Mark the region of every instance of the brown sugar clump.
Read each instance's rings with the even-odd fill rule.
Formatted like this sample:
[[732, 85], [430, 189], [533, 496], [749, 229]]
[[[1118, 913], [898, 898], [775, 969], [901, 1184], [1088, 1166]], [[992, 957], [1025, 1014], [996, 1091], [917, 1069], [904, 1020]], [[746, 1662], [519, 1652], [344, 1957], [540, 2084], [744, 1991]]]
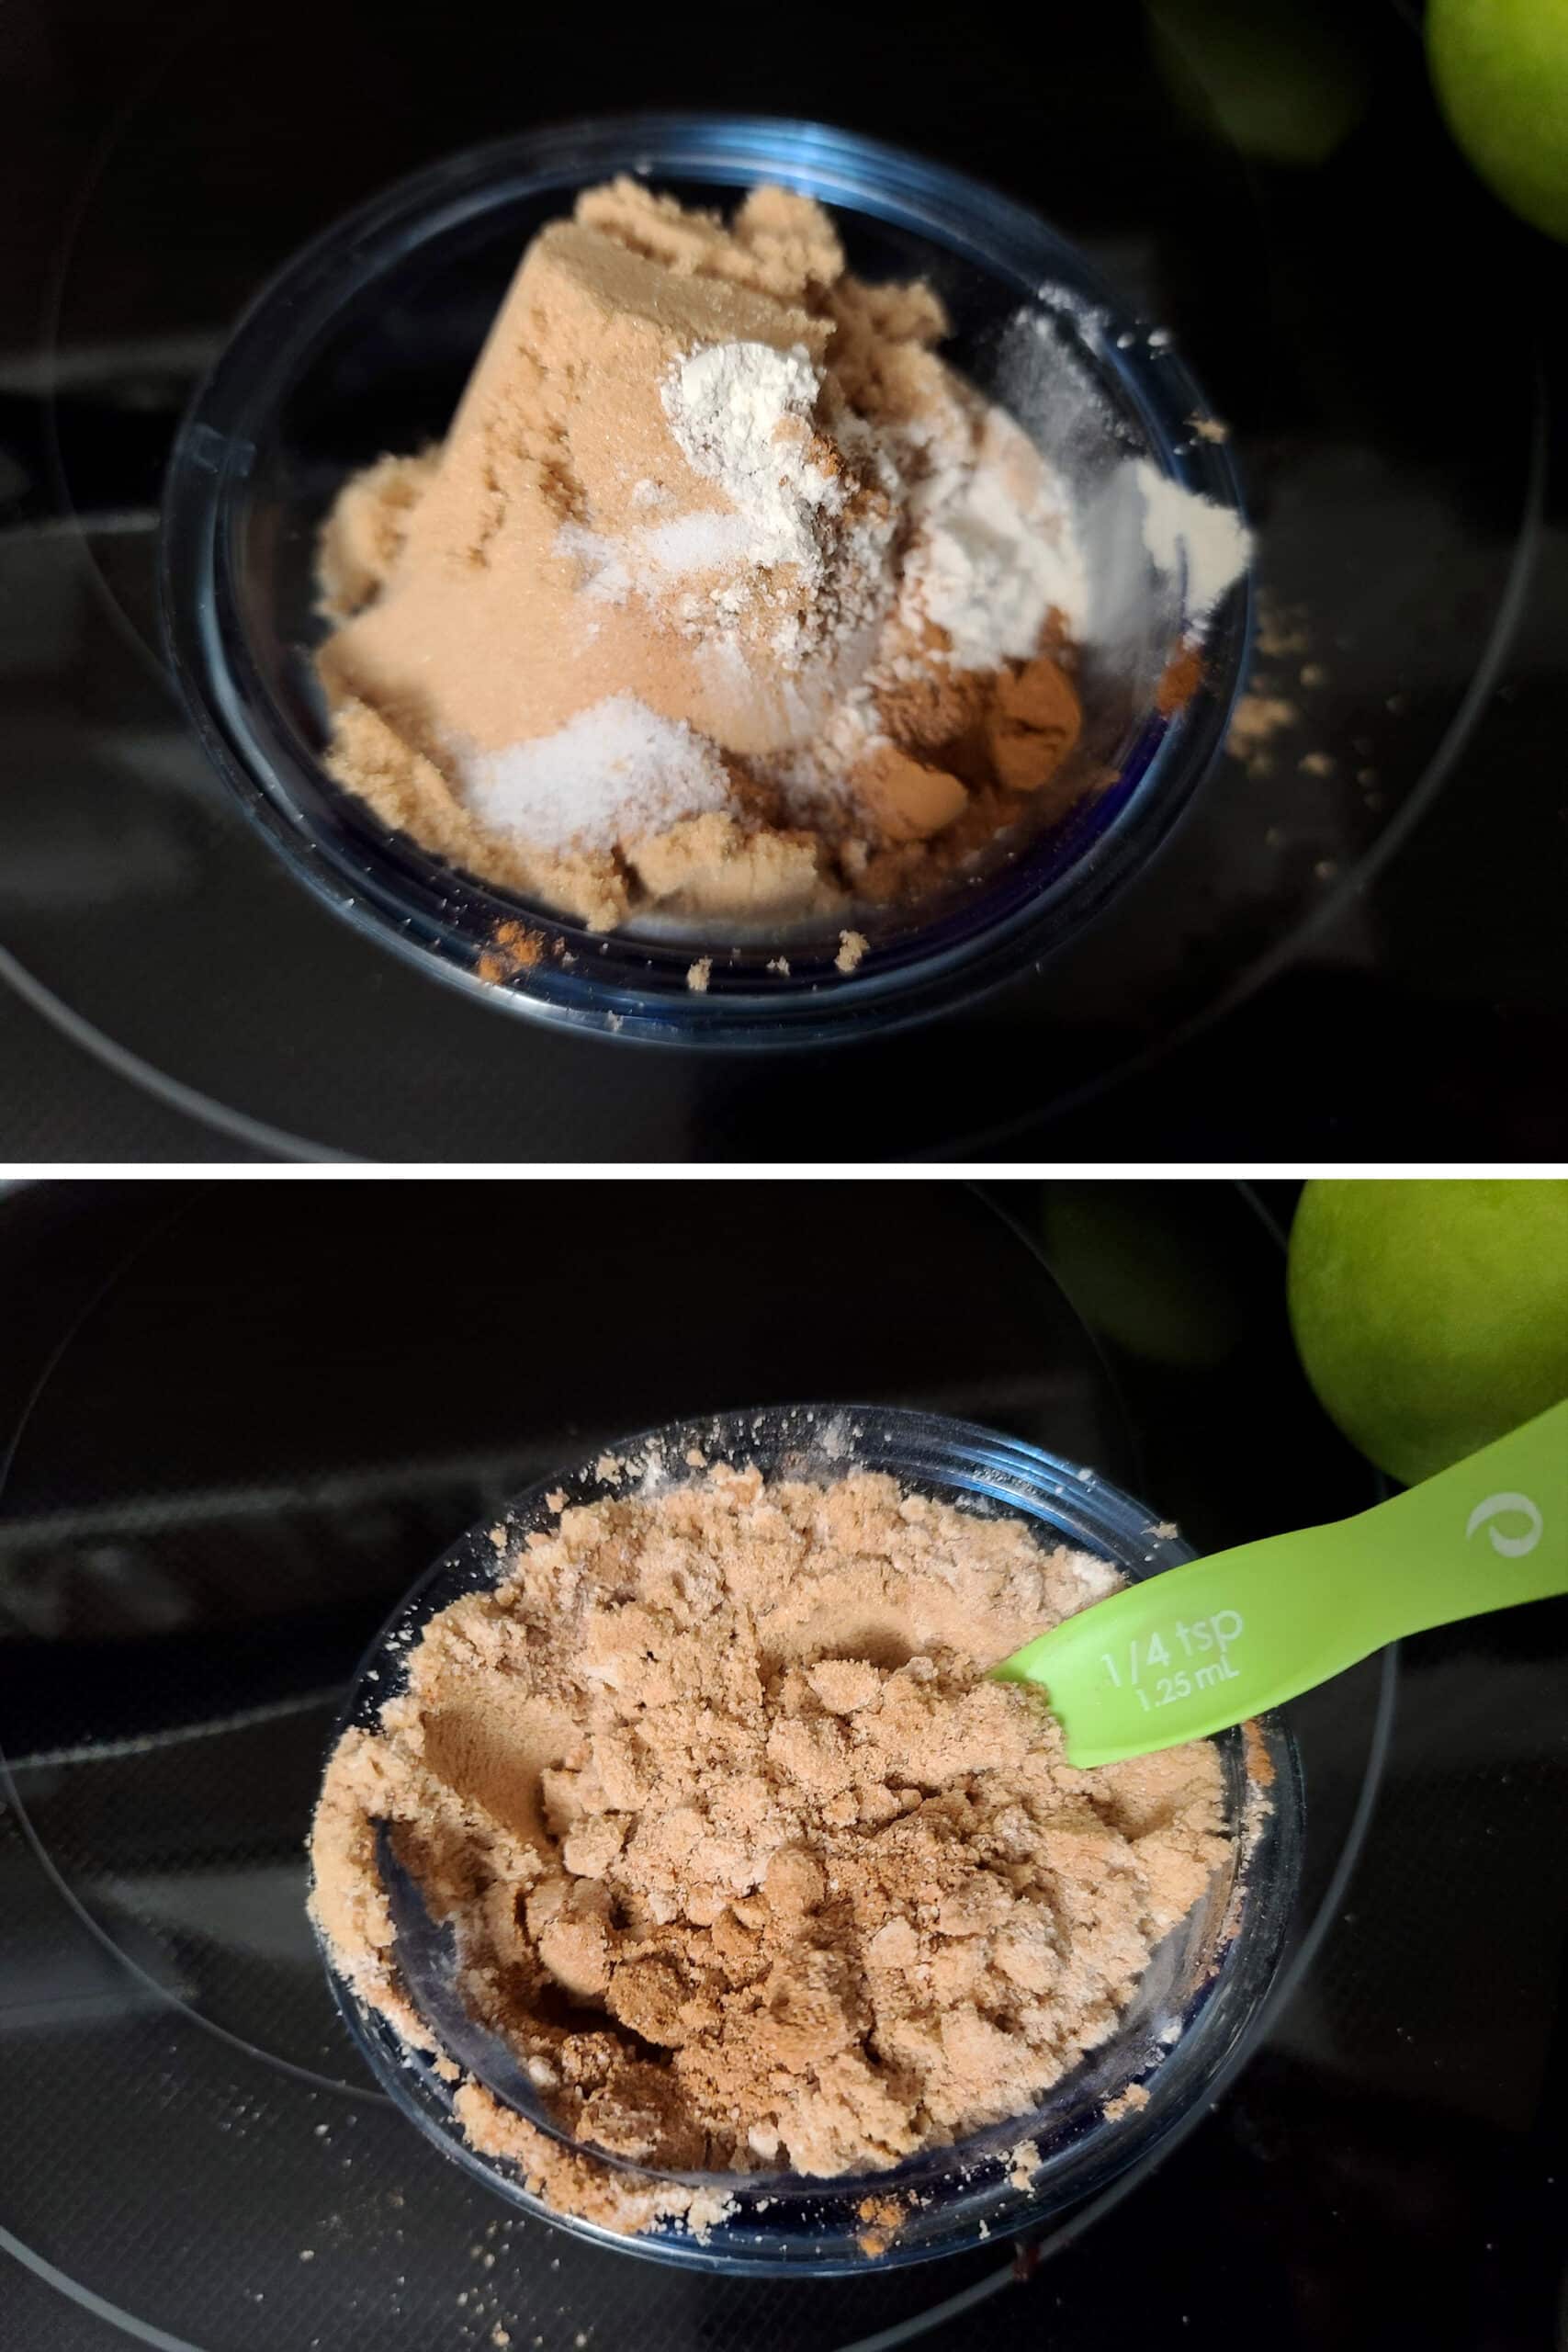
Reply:
[[1113, 1586], [1112, 1571], [1068, 1550], [1043, 1551], [1021, 1521], [977, 1518], [860, 1472], [826, 1486], [716, 1465], [682, 1487], [563, 1509], [554, 1528], [510, 1542], [495, 1588], [468, 1594], [433, 1618], [409, 1656], [406, 1687], [333, 1751], [312, 1831], [312, 1911], [343, 1975], [412, 2043], [434, 2046], [403, 1994], [376, 1860], [374, 1823], [385, 1819], [435, 1913], [457, 1928], [462, 1996], [514, 2049], [577, 2149], [555, 2142], [465, 2081], [455, 2111], [474, 2146], [512, 2159], [557, 2209], [632, 2230], [694, 2208], [691, 2190], [607, 2171], [592, 2146], [665, 2171], [863, 2172], [1025, 2112], [1081, 2055], [1112, 2032], [1156, 1943], [1196, 1902], [1227, 1851], [1218, 1755], [1207, 1742], [1089, 1772], [1068, 1765], [1057, 1726], [1027, 1689], [987, 1680], [988, 1664]]
[[1040, 655], [1017, 673], [1006, 674], [998, 682], [987, 721], [987, 739], [998, 781], [1010, 793], [1034, 793], [1050, 780], [1077, 742], [1082, 722], [1077, 695], [1061, 666], [1047, 655]]
[[963, 811], [969, 797], [958, 778], [940, 768], [926, 765], [886, 741], [874, 747], [857, 765], [851, 779], [857, 801], [885, 840], [897, 842], [926, 839], [948, 827]]
[[338, 497], [322, 529], [317, 554], [321, 611], [332, 617], [344, 620], [365, 605], [384, 585], [402, 550], [413, 512], [437, 470], [440, 451], [434, 448], [412, 457], [386, 456], [351, 480]]
[[750, 831], [731, 815], [716, 810], [686, 820], [628, 848], [627, 863], [652, 899], [668, 911], [701, 918], [726, 915], [737, 921], [772, 916], [784, 922], [814, 907], [833, 905], [838, 894], [825, 882], [823, 844], [807, 835], [779, 831]]

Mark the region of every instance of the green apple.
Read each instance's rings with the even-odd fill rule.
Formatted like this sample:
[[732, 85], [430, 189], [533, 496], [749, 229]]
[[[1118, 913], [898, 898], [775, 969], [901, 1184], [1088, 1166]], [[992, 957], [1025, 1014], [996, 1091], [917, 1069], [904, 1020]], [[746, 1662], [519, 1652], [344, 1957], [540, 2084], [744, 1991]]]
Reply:
[[1369, 101], [1369, 75], [1359, 47], [1344, 23], [1331, 20], [1317, 0], [1145, 0], [1154, 62], [1179, 107], [1194, 121], [1225, 138], [1243, 154], [1272, 163], [1310, 167], [1325, 162], [1359, 121]]
[[1288, 1272], [1289, 1313], [1302, 1363], [1319, 1400], [1348, 1437], [1382, 1470], [1408, 1484], [1433, 1475], [1568, 1396], [1568, 1180], [1360, 1180], [1308, 1182], [1291, 1234]]
[[1209, 1370], [1223, 1363], [1236, 1348], [1247, 1318], [1233, 1260], [1217, 1238], [1205, 1212], [1203, 1190], [1128, 1180], [1105, 1182], [1063, 1181], [1047, 1186], [1043, 1209], [1043, 1235], [1047, 1263], [1075, 1308], [1091, 1329], [1141, 1361], [1189, 1370]]
[[1452, 135], [1479, 175], [1515, 212], [1552, 236], [1568, 241], [1568, 0], [1428, 0], [1426, 24], [1427, 53], [1432, 83]]

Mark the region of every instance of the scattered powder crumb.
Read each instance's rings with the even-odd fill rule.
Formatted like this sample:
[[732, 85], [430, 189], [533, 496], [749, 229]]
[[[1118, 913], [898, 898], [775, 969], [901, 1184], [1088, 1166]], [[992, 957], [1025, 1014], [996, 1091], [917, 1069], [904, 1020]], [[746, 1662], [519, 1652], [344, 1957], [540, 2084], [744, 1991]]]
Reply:
[[874, 2258], [886, 2252], [907, 2217], [907, 2209], [899, 2198], [891, 2195], [878, 2198], [867, 2197], [858, 2202], [855, 2214], [863, 2226], [857, 2233], [857, 2241], [863, 2252]]
[[512, 2339], [509, 2332], [504, 2326], [498, 2324], [491, 2329], [490, 2339], [492, 2345], [498, 2347], [498, 2352], [504, 2352], [504, 2348], [510, 2345]]
[[852, 973], [858, 967], [867, 951], [868, 944], [864, 936], [857, 931], [840, 932], [839, 951], [835, 960], [837, 970], [847, 975]]
[[987, 1665], [1117, 1581], [1104, 1563], [1040, 1545], [1021, 1521], [980, 1519], [857, 1470], [826, 1486], [725, 1465], [566, 1510], [554, 1528], [514, 1538], [494, 1589], [469, 1594], [433, 1618], [409, 1653], [407, 1687], [333, 1751], [312, 1831], [312, 1913], [346, 1982], [417, 2048], [432, 2046], [390, 1964], [391, 1930], [375, 1860], [375, 1821], [387, 1819], [436, 1911], [458, 1925], [464, 1998], [546, 2082], [561, 2142], [465, 2079], [453, 2111], [474, 2147], [513, 2163], [545, 2202], [625, 2232], [670, 2222], [700, 2235], [731, 2209], [718, 2193], [604, 2166], [594, 2148], [667, 2172], [790, 2169], [818, 2177], [880, 2166], [1019, 2115], [1113, 2030], [1156, 1942], [1192, 1906], [1229, 1851], [1217, 1751], [1207, 1742], [1087, 1772], [1068, 1766], [1056, 1724], [1024, 1688], [987, 1680]]
[[299, 2258], [301, 2262], [309, 2262], [315, 2258], [315, 2249], [306, 2248], [299, 2250]]
[[687, 970], [686, 984], [688, 989], [699, 993], [705, 992], [708, 987], [713, 963], [711, 956], [694, 960]]
[[790, 973], [790, 966], [789, 959], [782, 955], [770, 960], [767, 967], [768, 970], [784, 977], [788, 977]]
[[1258, 633], [1258, 650], [1269, 659], [1281, 659], [1308, 651], [1311, 641], [1307, 625], [1308, 616], [1305, 606], [1281, 608], [1270, 594], [1266, 594], [1261, 600]]
[[1333, 878], [1338, 871], [1337, 860], [1325, 858], [1318, 861], [1314, 867], [1314, 878], [1325, 882]]
[[1330, 672], [1321, 662], [1310, 662], [1302, 666], [1299, 673], [1300, 683], [1303, 687], [1314, 688], [1324, 685], [1329, 681]]
[[537, 965], [544, 954], [547, 943], [544, 934], [513, 921], [502, 921], [493, 929], [491, 946], [479, 955], [475, 967], [479, 977], [490, 983], [503, 983]]
[[1188, 418], [1188, 424], [1200, 437], [1209, 442], [1218, 444], [1227, 442], [1230, 436], [1230, 425], [1218, 419], [1195, 413]]
[[1116, 2121], [1146, 2107], [1151, 2094], [1144, 2085], [1135, 2083], [1130, 2085], [1119, 2094], [1103, 2103], [1102, 2114], [1107, 2121]]
[[1243, 761], [1250, 775], [1266, 774], [1269, 762], [1269, 746], [1277, 734], [1299, 723], [1302, 714], [1296, 706], [1281, 698], [1253, 691], [1244, 694], [1235, 706], [1226, 740], [1228, 749]]
[[1028, 2191], [1042, 2161], [1041, 2152], [1037, 2143], [1032, 2141], [1024, 2141], [1013, 2149], [1010, 2155], [1009, 2177], [1012, 2186], [1021, 2191]]
[[1331, 776], [1337, 772], [1337, 763], [1333, 756], [1322, 752], [1314, 752], [1303, 756], [1299, 763], [1300, 772], [1311, 776], [1325, 778]]

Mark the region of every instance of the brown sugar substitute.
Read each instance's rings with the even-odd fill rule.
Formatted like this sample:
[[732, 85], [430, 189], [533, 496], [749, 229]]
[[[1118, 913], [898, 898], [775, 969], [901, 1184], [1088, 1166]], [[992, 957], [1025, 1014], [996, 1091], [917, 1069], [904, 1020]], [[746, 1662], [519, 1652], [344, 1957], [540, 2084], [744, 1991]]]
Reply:
[[[1024, 2112], [1115, 2026], [1160, 1938], [1191, 1908], [1227, 1854], [1219, 1753], [1207, 1742], [1090, 1771], [1067, 1765], [1058, 1728], [1029, 1690], [984, 1679], [997, 1658], [1120, 1582], [1105, 1564], [1065, 1549], [1043, 1552], [1022, 1521], [982, 1519], [862, 1472], [822, 1485], [716, 1465], [681, 1487], [564, 1509], [550, 1530], [501, 1542], [500, 1581], [435, 1614], [409, 1655], [406, 1688], [333, 1753], [312, 1831], [312, 1913], [342, 1975], [414, 2046], [435, 2046], [399, 1984], [372, 1826], [387, 1818], [435, 1915], [457, 1924], [464, 1999], [517, 2052], [566, 2133], [660, 2171], [865, 2173]], [[722, 2199], [619, 2172], [557, 2143], [468, 2079], [456, 2092], [456, 2114], [475, 2147], [513, 2160], [547, 2203], [625, 2231], [673, 2213], [700, 2228]]]
[[652, 910], [695, 923], [786, 922], [923, 893], [1046, 801], [1080, 731], [1070, 643], [1084, 605], [1082, 564], [1062, 487], [1022, 431], [936, 356], [949, 321], [925, 285], [866, 286], [852, 276], [827, 212], [778, 187], [755, 188], [728, 224], [624, 179], [588, 191], [529, 245], [441, 447], [378, 461], [348, 482], [326, 520], [318, 554], [322, 606], [334, 627], [317, 661], [332, 715], [331, 773], [381, 816], [438, 854], [602, 931]]

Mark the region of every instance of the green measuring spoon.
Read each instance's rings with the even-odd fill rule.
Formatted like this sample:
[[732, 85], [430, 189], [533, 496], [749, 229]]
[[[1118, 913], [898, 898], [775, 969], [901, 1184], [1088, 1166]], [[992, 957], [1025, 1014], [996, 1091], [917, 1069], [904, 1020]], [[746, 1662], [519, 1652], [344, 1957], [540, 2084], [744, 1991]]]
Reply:
[[1041, 1684], [1064, 1730], [1069, 1762], [1085, 1768], [1155, 1752], [1235, 1724], [1328, 1679], [1392, 1640], [1456, 1620], [1568, 1591], [1568, 1400], [1446, 1471], [1348, 1520], [1252, 1542], [1146, 1578], [1095, 1604], [1023, 1646], [991, 1670], [997, 1679]]

